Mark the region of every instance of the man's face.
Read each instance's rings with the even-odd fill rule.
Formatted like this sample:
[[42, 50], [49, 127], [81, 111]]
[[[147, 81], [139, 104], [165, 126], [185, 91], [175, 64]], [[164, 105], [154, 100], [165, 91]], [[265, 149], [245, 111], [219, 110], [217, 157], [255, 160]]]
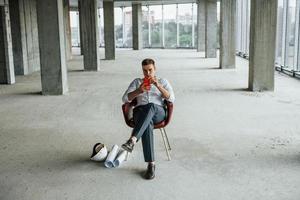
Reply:
[[152, 76], [152, 79], [155, 75], [156, 69], [154, 65], [153, 64], [150, 64], [142, 66], [144, 77], [149, 78], [151, 78]]

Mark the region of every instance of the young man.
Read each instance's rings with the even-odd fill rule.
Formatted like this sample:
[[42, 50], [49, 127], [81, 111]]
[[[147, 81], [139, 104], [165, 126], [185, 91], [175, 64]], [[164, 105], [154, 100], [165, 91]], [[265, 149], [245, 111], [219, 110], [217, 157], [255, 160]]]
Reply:
[[163, 105], [165, 100], [172, 102], [174, 102], [175, 99], [173, 90], [169, 82], [166, 79], [155, 77], [156, 69], [155, 63], [153, 59], [147, 58], [142, 61], [142, 67], [144, 78], [137, 78], [133, 80], [124, 94], [122, 99], [124, 103], [126, 102], [130, 102], [135, 99], [137, 100], [137, 104], [133, 111], [133, 117], [135, 124], [135, 126], [132, 132], [131, 136], [127, 142], [122, 145], [122, 148], [129, 152], [132, 152], [134, 146], [139, 139], [142, 138], [142, 143], [145, 162], [148, 162], [148, 166], [145, 175], [145, 179], [153, 179], [155, 176], [155, 171], [153, 139], [153, 129], [154, 125], [164, 120], [166, 115]]

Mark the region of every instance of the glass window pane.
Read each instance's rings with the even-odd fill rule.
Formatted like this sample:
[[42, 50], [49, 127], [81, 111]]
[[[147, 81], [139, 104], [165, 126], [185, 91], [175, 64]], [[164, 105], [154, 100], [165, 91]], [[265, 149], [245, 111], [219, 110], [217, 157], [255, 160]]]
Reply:
[[283, 65], [284, 64], [282, 60], [283, 47], [284, 43], [283, 44], [284, 30], [284, 5], [283, 1], [285, 0], [278, 0], [278, 4], [277, 19], [277, 36], [276, 53], [276, 64], [281, 65]]
[[162, 20], [162, 12], [161, 5], [157, 5], [153, 6], [149, 6], [150, 10], [150, 17], [151, 35], [151, 46], [154, 47], [161, 47], [162, 45], [161, 36], [161, 32], [162, 24], [161, 26]]
[[143, 47], [147, 47], [151, 46], [149, 44], [149, 39], [148, 41], [149, 35], [149, 30], [148, 26], [149, 28], [148, 17], [148, 7], [146, 6], [142, 6], [142, 30], [143, 34], [142, 32], [143, 42]]
[[192, 4], [180, 4], [178, 5], [179, 29], [179, 46], [182, 47], [192, 47], [192, 14], [191, 16], [192, 10]]
[[237, 39], [236, 44], [236, 48], [238, 52], [241, 52], [241, 0], [237, 0], [236, 11], [236, 18], [237, 16], [236, 25], [236, 37]]
[[115, 40], [116, 47], [123, 47], [123, 30], [122, 15], [123, 17], [122, 9], [120, 8], [114, 8], [114, 12], [115, 16], [114, 15], [115, 27], [115, 39], [116, 41]]
[[236, 18], [237, 16], [236, 25], [236, 48], [239, 53], [239, 55], [246, 56], [244, 55], [249, 55], [249, 50], [250, 30], [250, 0], [237, 0], [236, 11]]
[[124, 10], [124, 39], [123, 37], [124, 41], [124, 47], [126, 47], [131, 48], [132, 46], [132, 8], [130, 7], [125, 7]]
[[249, 51], [250, 35], [250, 16], [251, 2], [252, 1], [248, 0], [246, 2], [246, 25], [245, 23], [246, 29], [246, 45], [245, 54], [248, 55], [249, 55]]
[[247, 5], [246, 1], [243, 0], [242, 3], [242, 53], [244, 54], [246, 51], [247, 41], [246, 43], [247, 37], [246, 39], [247, 33], [246, 25], [247, 23], [247, 14], [246, 16], [247, 10]]
[[296, 2], [296, 11], [295, 18], [296, 16], [295, 25], [295, 45], [294, 62], [294, 70], [299, 72], [300, 70], [300, 61], [299, 57], [300, 53], [300, 29], [299, 25], [300, 21], [300, 1], [298, 0]]
[[192, 4], [194, 5], [193, 8], [194, 12], [193, 10], [193, 15], [194, 29], [194, 46], [192, 47], [196, 47], [197, 35], [197, 18], [198, 8], [196, 3]]
[[176, 33], [177, 29], [176, 20], [176, 5], [174, 4], [170, 5], [164, 5], [164, 13], [165, 31], [165, 47], [168, 48], [176, 48]]
[[288, 14], [287, 23], [287, 44], [287, 57], [286, 64], [287, 66], [292, 68], [294, 65], [293, 60], [294, 62], [294, 56], [295, 38], [295, 20], [296, 4], [296, 0], [289, 0]]
[[71, 34], [71, 40], [72, 46], [74, 46], [78, 47], [80, 45], [80, 41], [79, 24], [79, 15], [78, 11], [70, 11], [70, 18]]
[[99, 35], [100, 47], [104, 47], [105, 43], [104, 42], [104, 19], [103, 12], [103, 8], [101, 8], [98, 10], [99, 14], [98, 24], [99, 28]]

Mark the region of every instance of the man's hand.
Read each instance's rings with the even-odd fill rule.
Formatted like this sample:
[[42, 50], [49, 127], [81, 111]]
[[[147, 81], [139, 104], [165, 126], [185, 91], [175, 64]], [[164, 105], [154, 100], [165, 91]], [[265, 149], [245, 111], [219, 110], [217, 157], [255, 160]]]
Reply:
[[145, 92], [150, 90], [151, 85], [147, 86], [143, 83], [142, 83], [139, 88], [138, 88], [141, 93]]
[[[132, 92], [128, 93], [128, 100], [131, 101], [137, 97], [139, 95], [147, 91], [147, 88], [144, 84], [143, 82], [137, 89]], [[150, 85], [149, 88], [150, 90]]]
[[150, 83], [151, 83], [157, 87], [157, 88], [161, 93], [163, 98], [168, 99], [170, 96], [169, 92], [160, 84], [156, 76], [155, 77], [151, 77], [150, 79]]
[[157, 77], [155, 76], [156, 77], [151, 77], [150, 79], [150, 83], [154, 85], [158, 88], [161, 86], [159, 82], [158, 81]]

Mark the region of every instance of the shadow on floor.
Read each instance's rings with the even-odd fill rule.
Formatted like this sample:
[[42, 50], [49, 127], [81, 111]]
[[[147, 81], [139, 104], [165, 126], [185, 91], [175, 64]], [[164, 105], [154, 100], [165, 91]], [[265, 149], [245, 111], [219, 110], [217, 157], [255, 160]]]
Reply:
[[220, 68], [218, 67], [198, 67], [200, 68], [196, 68], [194, 69], [203, 70], [220, 70]]
[[34, 96], [39, 95], [37, 96], [42, 96], [42, 94], [43, 96], [42, 91], [38, 91], [34, 92], [25, 92], [15, 93], [11, 95], [25, 95], [32, 96], [30, 95]]
[[251, 92], [253, 91], [249, 90], [249, 88], [217, 88], [215, 89], [212, 90], [218, 92], [218, 91], [221, 92]]
[[201, 59], [202, 60], [203, 59], [204, 60], [209, 58], [201, 57], [202, 56], [197, 57], [199, 56], [195, 57], [180, 57], [180, 59]]
[[83, 69], [72, 69], [67, 71], [69, 72], [67, 73], [78, 72], [85, 72], [85, 70]]
[[220, 70], [221, 71], [219, 67], [204, 67], [198, 66], [200, 67], [186, 67], [185, 66], [184, 71], [193, 70], [193, 71], [196, 70], [202, 70], [200, 71], [204, 70], [202, 71], [207, 70]]

